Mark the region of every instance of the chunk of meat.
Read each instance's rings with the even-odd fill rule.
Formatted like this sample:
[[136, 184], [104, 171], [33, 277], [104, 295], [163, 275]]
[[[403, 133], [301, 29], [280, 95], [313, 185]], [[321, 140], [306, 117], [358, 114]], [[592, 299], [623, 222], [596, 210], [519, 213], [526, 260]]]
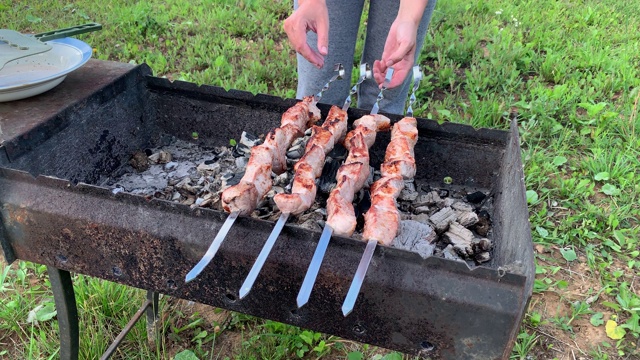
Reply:
[[382, 177], [371, 185], [371, 207], [364, 216], [365, 222], [363, 233], [363, 240], [375, 240], [384, 245], [389, 246], [398, 233], [400, 218], [396, 200], [404, 186], [404, 179], [414, 178], [416, 169], [414, 150], [418, 135], [416, 118], [405, 118], [394, 125], [390, 142], [387, 147], [385, 155], [385, 160], [381, 166], [381, 173]]

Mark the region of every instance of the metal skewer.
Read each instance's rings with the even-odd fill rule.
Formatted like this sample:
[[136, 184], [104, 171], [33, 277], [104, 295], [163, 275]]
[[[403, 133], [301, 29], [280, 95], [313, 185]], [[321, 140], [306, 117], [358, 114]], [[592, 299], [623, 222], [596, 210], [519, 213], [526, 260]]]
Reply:
[[[297, 304], [299, 308], [305, 305], [308, 301], [326, 251], [328, 245], [333, 233], [333, 229], [329, 225], [325, 223], [325, 226], [306, 274], [297, 298]], [[383, 85], [370, 114], [374, 115], [378, 113], [379, 109], [379, 103], [384, 97], [383, 93], [387, 89], [392, 77], [394, 70], [393, 68], [388, 68]]]
[[[378, 241], [374, 239], [368, 240], [368, 241], [364, 252], [353, 279], [346, 297], [343, 303], [342, 312], [345, 317], [351, 313], [353, 309], [371, 261]], [[422, 78], [422, 74], [418, 66], [413, 66], [413, 75], [414, 81], [412, 93], [409, 100], [409, 104], [406, 112], [406, 116], [413, 117], [413, 112], [412, 105], [415, 103], [416, 99], [415, 93]]]
[[[211, 261], [217, 252], [239, 214], [239, 212], [231, 212], [220, 229], [204, 256], [202, 258], [185, 277], [185, 283], [188, 283], [197, 277]], [[329, 89], [331, 83], [337, 80], [341, 80], [345, 74], [344, 66], [340, 63], [334, 64], [334, 71], [336, 72], [317, 94], [314, 95], [314, 103], [319, 102], [323, 95], [323, 93]], [[286, 222], [286, 218], [282, 221], [282, 225]]]
[[[289, 213], [282, 213], [270, 235], [263, 247], [249, 273], [242, 285], [239, 292], [239, 298], [242, 299], [249, 293], [266, 260], [273, 247], [287, 220], [290, 215]], [[360, 69], [360, 77], [357, 83], [352, 88], [342, 108], [345, 112], [348, 109], [351, 102], [351, 96], [356, 93], [359, 85], [366, 79], [371, 77], [371, 71], [368, 64], [361, 64]], [[342, 76], [344, 76], [344, 69], [341, 67]], [[319, 94], [320, 98], [322, 95], [322, 90]]]

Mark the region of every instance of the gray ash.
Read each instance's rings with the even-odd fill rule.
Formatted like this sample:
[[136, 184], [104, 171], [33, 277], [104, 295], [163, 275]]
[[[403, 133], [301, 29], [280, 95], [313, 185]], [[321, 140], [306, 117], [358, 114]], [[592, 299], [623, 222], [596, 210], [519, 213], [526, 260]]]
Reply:
[[[114, 189], [113, 193], [126, 192], [176, 202], [196, 208], [204, 207], [222, 210], [220, 195], [223, 190], [238, 183], [243, 176], [250, 154], [251, 147], [261, 143], [262, 139], [244, 132], [236, 146], [205, 148], [174, 138], [167, 146], [137, 151], [132, 156], [130, 161], [100, 185]], [[423, 257], [434, 256], [465, 262], [473, 267], [491, 260], [491, 227], [492, 197], [487, 193], [474, 189], [470, 191], [451, 188], [434, 188], [419, 179], [405, 182], [405, 186], [398, 199], [398, 207], [401, 212], [400, 233], [392, 243], [394, 247], [418, 253]], [[290, 217], [289, 222], [316, 232], [322, 231], [326, 218], [326, 201], [330, 192], [336, 184], [334, 174], [348, 153], [341, 145], [328, 154], [321, 177], [317, 180], [318, 192], [315, 203], [305, 213]], [[273, 200], [275, 194], [290, 191], [293, 178], [292, 167], [299, 159], [311, 132], [307, 131], [305, 136], [295, 141], [287, 153], [287, 161], [290, 170], [280, 175], [272, 174], [274, 186], [251, 215], [256, 218], [272, 221], [276, 221], [280, 214]], [[352, 237], [359, 240], [364, 223], [363, 216], [371, 205], [368, 186], [380, 177], [380, 172], [372, 167], [366, 187], [355, 196], [354, 207], [358, 220], [356, 232]]]

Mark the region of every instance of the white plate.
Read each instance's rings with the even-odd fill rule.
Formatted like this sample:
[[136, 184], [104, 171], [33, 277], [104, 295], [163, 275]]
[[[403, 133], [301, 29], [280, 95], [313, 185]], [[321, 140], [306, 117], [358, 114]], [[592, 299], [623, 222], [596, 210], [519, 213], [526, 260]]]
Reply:
[[40, 94], [53, 88], [62, 82], [68, 73], [77, 69], [86, 63], [91, 58], [92, 49], [88, 44], [73, 38], [65, 38], [48, 41], [54, 48], [46, 52], [15, 60], [6, 64], [0, 72], [0, 102], [22, 99]]

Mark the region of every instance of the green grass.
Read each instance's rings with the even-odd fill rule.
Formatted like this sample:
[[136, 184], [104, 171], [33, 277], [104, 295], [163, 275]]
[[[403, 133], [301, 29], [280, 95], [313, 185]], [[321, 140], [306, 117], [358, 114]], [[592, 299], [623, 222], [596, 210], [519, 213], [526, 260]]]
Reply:
[[[515, 359], [551, 359], [556, 358], [631, 359], [639, 357], [640, 315], [640, 249], [639, 232], [640, 122], [637, 117], [640, 94], [640, 36], [640, 2], [621, 0], [515, 0], [439, 1], [420, 61], [428, 80], [419, 88], [419, 116], [505, 130], [511, 117], [518, 118], [532, 233], [536, 247], [536, 277], [534, 295], [511, 358]], [[295, 58], [281, 29], [281, 22], [290, 12], [290, 2], [269, 0], [225, 1], [109, 1], [41, 2], [0, 0], [0, 25], [25, 32], [37, 32], [93, 21], [103, 23], [103, 31], [79, 36], [95, 48], [95, 58], [148, 64], [158, 76], [288, 97], [294, 96], [296, 84]], [[153, 350], [147, 344], [143, 324], [137, 325], [115, 357], [130, 359], [168, 358], [185, 349], [201, 358], [336, 358], [396, 358], [400, 355], [283, 325], [235, 314], [225, 323], [211, 324], [171, 299], [163, 299], [162, 339]], [[20, 262], [0, 273], [0, 357], [45, 359], [57, 356], [56, 322], [51, 320], [51, 299], [44, 267]], [[94, 358], [108, 345], [145, 297], [141, 291], [79, 276], [75, 277], [83, 330], [82, 342], [83, 358]], [[220, 345], [228, 334], [240, 334], [238, 349], [221, 353]], [[28, 322], [29, 312], [42, 305], [34, 315], [43, 321]]]

